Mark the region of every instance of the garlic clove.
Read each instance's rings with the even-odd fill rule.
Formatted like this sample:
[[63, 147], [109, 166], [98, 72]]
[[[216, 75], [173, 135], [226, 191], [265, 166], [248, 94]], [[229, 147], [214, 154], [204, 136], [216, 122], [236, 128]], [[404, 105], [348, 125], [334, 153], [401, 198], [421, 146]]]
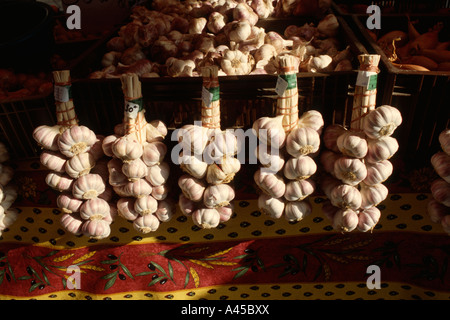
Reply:
[[135, 211], [134, 206], [136, 199], [131, 197], [122, 197], [117, 201], [117, 205], [118, 215], [125, 219], [129, 221], [133, 221], [137, 218], [139, 217], [139, 213]]

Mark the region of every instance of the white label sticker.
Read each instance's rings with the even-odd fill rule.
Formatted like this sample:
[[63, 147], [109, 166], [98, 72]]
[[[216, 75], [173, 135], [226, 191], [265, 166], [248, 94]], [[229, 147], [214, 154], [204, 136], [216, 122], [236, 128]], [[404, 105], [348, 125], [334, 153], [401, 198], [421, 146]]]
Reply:
[[213, 96], [213, 95], [206, 87], [202, 87], [202, 100], [203, 102], [206, 106], [210, 106]]
[[370, 77], [377, 74], [376, 72], [364, 71], [359, 71], [358, 74], [356, 82], [356, 85], [362, 87], [368, 88], [370, 81]]
[[68, 102], [70, 99], [69, 91], [69, 87], [65, 86], [59, 86], [55, 85], [54, 88], [54, 97], [56, 101], [61, 102]]
[[139, 111], [139, 106], [138, 104], [127, 101], [125, 104], [125, 110], [124, 110], [127, 117], [134, 119], [136, 118]]
[[279, 96], [283, 95], [286, 90], [288, 86], [288, 82], [279, 76], [278, 77], [275, 90], [276, 92]]

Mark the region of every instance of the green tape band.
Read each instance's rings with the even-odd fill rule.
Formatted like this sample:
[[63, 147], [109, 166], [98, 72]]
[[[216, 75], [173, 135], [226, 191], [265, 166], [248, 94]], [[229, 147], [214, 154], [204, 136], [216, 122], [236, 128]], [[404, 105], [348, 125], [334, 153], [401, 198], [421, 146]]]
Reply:
[[285, 75], [280, 75], [281, 78], [285, 80], [288, 84], [286, 90], [297, 88], [297, 75], [295, 74], [287, 74]]

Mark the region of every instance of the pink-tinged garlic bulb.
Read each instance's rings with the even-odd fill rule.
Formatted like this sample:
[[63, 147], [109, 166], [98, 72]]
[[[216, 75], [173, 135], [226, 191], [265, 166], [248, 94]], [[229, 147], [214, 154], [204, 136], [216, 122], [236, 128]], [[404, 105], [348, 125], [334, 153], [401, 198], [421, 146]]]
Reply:
[[315, 191], [316, 185], [314, 181], [310, 179], [304, 179], [302, 180], [294, 180], [290, 181], [286, 184], [286, 188], [285, 192], [284, 197], [287, 201], [299, 201], [303, 200], [309, 196]]
[[450, 129], [446, 129], [440, 133], [438, 139], [441, 147], [444, 152], [448, 155], [450, 155]]
[[259, 195], [258, 200], [258, 207], [261, 212], [262, 213], [274, 219], [278, 219], [283, 215], [285, 208], [285, 203], [282, 198], [275, 198], [265, 193], [263, 193]]
[[99, 195], [97, 196], [100, 198], [108, 202], [111, 202], [115, 195], [113, 188], [109, 185], [105, 183], [105, 191]]
[[145, 234], [156, 231], [159, 228], [160, 222], [156, 216], [152, 214], [148, 214], [146, 215], [140, 216], [136, 219], [135, 219], [133, 223], [133, 227], [139, 232]]
[[428, 202], [427, 207], [427, 211], [430, 218], [433, 223], [440, 223], [443, 218], [448, 215], [450, 215], [450, 207], [448, 207], [440, 203], [434, 199], [432, 199]]
[[247, 3], [243, 2], [239, 2], [233, 9], [232, 14], [233, 20], [238, 21], [243, 21], [248, 23], [251, 25], [256, 25], [259, 19], [258, 15], [256, 13]]
[[74, 198], [70, 193], [61, 193], [57, 198], [57, 206], [65, 213], [72, 214], [70, 213], [78, 212], [80, 211], [80, 207], [83, 205], [84, 201], [79, 199]]
[[431, 158], [431, 163], [437, 174], [448, 183], [450, 183], [450, 155], [444, 152], [436, 152]]
[[196, 207], [195, 202], [186, 197], [183, 193], [179, 196], [178, 205], [182, 213], [187, 216], [191, 216], [196, 209]]
[[368, 151], [365, 160], [369, 163], [374, 163], [389, 159], [398, 151], [399, 147], [398, 141], [392, 137], [382, 137], [384, 138], [374, 140], [372, 139], [368, 139]]
[[362, 232], [366, 232], [373, 229], [377, 224], [381, 216], [381, 214], [380, 210], [376, 207], [371, 207], [369, 208], [359, 212], [359, 219], [357, 227], [358, 230]]
[[262, 167], [264, 167], [263, 171], [275, 173], [279, 172], [284, 167], [285, 161], [283, 153], [278, 149], [267, 146], [263, 144], [259, 144], [255, 150], [256, 156], [260, 163]]
[[178, 179], [178, 184], [183, 194], [189, 199], [195, 202], [200, 202], [203, 198], [203, 194], [206, 188], [205, 184], [200, 180], [192, 177], [188, 175], [183, 175]]
[[163, 160], [167, 152], [167, 148], [166, 144], [160, 141], [153, 141], [155, 142], [148, 143], [144, 145], [142, 159], [144, 163], [148, 166], [159, 165]]
[[240, 171], [241, 165], [238, 159], [231, 156], [226, 156], [221, 159], [219, 163], [213, 163], [209, 165], [207, 170], [206, 177], [206, 181], [210, 184], [220, 184], [227, 183], [231, 182], [234, 178], [235, 174]]
[[364, 163], [360, 159], [347, 157], [340, 157], [335, 161], [334, 168], [334, 175], [344, 183], [353, 186], [357, 185], [364, 180], [367, 176], [367, 169]]
[[342, 157], [342, 154], [329, 150], [326, 149], [321, 152], [320, 157], [319, 159], [320, 163], [325, 171], [326, 172], [334, 176], [334, 167], [335, 163], [338, 159]]
[[202, 160], [202, 156], [196, 155], [192, 155], [188, 154], [188, 155], [181, 154], [180, 157], [180, 166], [181, 170], [189, 174], [195, 178], [200, 179], [204, 178], [206, 175], [208, 168], [208, 163]]
[[163, 222], [167, 222], [171, 220], [175, 212], [176, 208], [175, 209], [175, 204], [171, 199], [167, 199], [167, 200], [158, 201], [158, 207], [155, 213], [155, 214], [159, 221]]
[[170, 168], [168, 164], [169, 163], [163, 162], [158, 165], [155, 165], [147, 168], [147, 174], [144, 178], [153, 186], [160, 186], [166, 183], [168, 180], [170, 172]]
[[66, 213], [61, 216], [60, 222], [63, 228], [69, 232], [75, 235], [79, 235], [82, 234], [82, 230], [81, 230], [83, 222], [81, 218], [76, 216], [76, 215]]
[[333, 205], [332, 204], [330, 200], [326, 200], [323, 202], [322, 209], [323, 214], [324, 212], [325, 217], [331, 221], [334, 219], [334, 215], [335, 215], [337, 211], [341, 210], [341, 209], [336, 207]]
[[383, 105], [369, 112], [369, 114], [364, 117], [363, 124], [363, 129], [365, 133], [369, 138], [373, 139], [377, 139], [385, 137], [391, 136], [395, 130], [402, 122], [402, 118], [401, 114], [399, 110], [391, 106]]
[[364, 158], [368, 151], [368, 144], [366, 138], [364, 134], [360, 132], [346, 131], [338, 137], [336, 142], [338, 148], [341, 153], [347, 156], [357, 158]]
[[322, 115], [319, 111], [313, 110], [310, 110], [306, 111], [299, 117], [298, 122], [298, 126], [299, 128], [306, 127], [310, 128], [316, 131], [319, 135], [321, 134], [324, 127], [324, 121]]
[[208, 155], [212, 160], [216, 161], [220, 161], [223, 157], [234, 156], [238, 151], [238, 143], [236, 135], [232, 132], [228, 130], [223, 131], [215, 130], [211, 132], [210, 137], [211, 140], [205, 149]]
[[219, 12], [215, 11], [209, 15], [208, 20], [206, 26], [209, 31], [214, 34], [218, 34], [223, 28], [226, 24], [228, 20], [227, 16], [224, 15]]
[[141, 215], [144, 215], [151, 214], [155, 213], [158, 207], [158, 202], [150, 195], [136, 199], [134, 203], [134, 211]]
[[358, 215], [354, 210], [348, 209], [339, 209], [334, 215], [333, 217], [332, 224], [333, 229], [339, 232], [350, 232], [356, 229], [358, 225], [359, 219], [358, 220]]
[[19, 216], [20, 212], [18, 208], [11, 208], [7, 209], [7, 210], [0, 206], [0, 236], [2, 231], [11, 226], [16, 222]]
[[431, 183], [431, 192], [435, 200], [444, 205], [448, 207], [450, 207], [450, 184], [448, 183], [444, 180], [440, 178], [438, 178]]
[[50, 186], [53, 189], [60, 192], [65, 191], [71, 190], [74, 182], [74, 179], [63, 173], [51, 172], [49, 173], [48, 173], [45, 179], [46, 184]]
[[288, 201], [285, 206], [285, 216], [286, 220], [291, 221], [300, 221], [304, 219], [306, 217], [312, 212], [312, 207], [308, 200], [304, 200], [302, 201]]
[[367, 170], [367, 176], [363, 181], [363, 183], [370, 186], [382, 183], [388, 179], [391, 175], [393, 172], [393, 167], [392, 163], [388, 160], [386, 160], [379, 162], [370, 164], [366, 164]]
[[221, 222], [225, 222], [229, 220], [232, 216], [234, 211], [234, 204], [232, 203], [228, 204], [230, 205], [220, 207], [215, 209], [219, 212]]
[[450, 233], [450, 215], [447, 215], [443, 217], [441, 221], [441, 224], [443, 228], [444, 232], [448, 233], [449, 235]]
[[18, 195], [18, 188], [17, 186], [12, 184], [8, 184], [3, 187], [3, 198], [1, 201], [0, 205], [4, 210], [8, 210], [16, 200]]
[[283, 115], [275, 117], [262, 117], [256, 120], [253, 124], [252, 129], [253, 133], [257, 136], [262, 143], [268, 146], [273, 146], [274, 148], [281, 149], [285, 144], [286, 138], [286, 134], [283, 127]]
[[137, 218], [139, 217], [139, 213], [135, 211], [134, 206], [136, 199], [131, 197], [125, 198], [127, 197], [122, 197], [117, 201], [117, 205], [118, 215], [125, 219], [129, 221], [133, 221]]
[[298, 127], [291, 131], [288, 135], [286, 139], [286, 150], [290, 155], [294, 157], [298, 157], [314, 153], [318, 151], [320, 146], [320, 137], [317, 131], [311, 128], [307, 127]]
[[254, 174], [254, 180], [258, 187], [265, 193], [275, 198], [279, 198], [283, 196], [286, 190], [286, 186], [283, 178], [276, 174], [264, 172], [259, 168]]
[[376, 206], [382, 202], [387, 198], [389, 192], [387, 187], [383, 184], [377, 184], [372, 186], [368, 186], [362, 183], [361, 185], [361, 189], [360, 191], [362, 199], [361, 208], [364, 210], [369, 208], [373, 206]]
[[163, 141], [166, 136], [168, 132], [168, 130], [164, 122], [159, 120], [152, 120], [146, 124], [146, 141], [150, 143], [152, 142], [159, 141]]
[[105, 155], [103, 149], [102, 144], [103, 146], [103, 139], [106, 138], [102, 135], [96, 135], [96, 142], [93, 144], [88, 152], [91, 154], [95, 161], [99, 160], [100, 159]]
[[328, 126], [327, 126], [324, 131], [323, 138], [323, 143], [326, 148], [336, 153], [340, 152], [340, 151], [337, 145], [337, 141], [338, 137], [342, 135], [342, 134], [348, 130], [344, 127], [338, 124], [333, 124]]
[[122, 165], [122, 173], [127, 177], [129, 181], [135, 181], [143, 178], [147, 175], [148, 171], [148, 167], [147, 166], [141, 158], [140, 158], [125, 162]]
[[47, 150], [45, 150], [41, 153], [40, 157], [40, 161], [42, 165], [43, 165], [48, 169], [55, 172], [59, 172], [61, 173], [65, 172], [65, 165], [67, 160], [68, 159], [59, 152]]
[[132, 197], [139, 198], [144, 197], [150, 195], [152, 191], [152, 187], [150, 183], [145, 179], [139, 179], [137, 180], [128, 182], [128, 183], [121, 187], [122, 191], [127, 197]]
[[114, 155], [112, 150], [112, 146], [115, 141], [120, 138], [120, 136], [116, 134], [112, 135], [110, 135], [105, 137], [102, 141], [102, 149], [105, 155], [109, 157], [113, 157]]
[[81, 153], [89, 151], [92, 145], [94, 145], [97, 139], [96, 135], [92, 130], [85, 126], [75, 125], [65, 130], [60, 136], [58, 140], [58, 146], [61, 153], [69, 158]]
[[309, 156], [301, 156], [297, 158], [290, 158], [286, 163], [283, 170], [284, 175], [287, 179], [294, 180], [298, 180], [307, 179], [313, 175], [317, 170], [317, 165], [313, 159]]
[[78, 199], [82, 199], [86, 200], [98, 197], [101, 194], [105, 191], [105, 184], [101, 176], [97, 174], [93, 174], [89, 173], [91, 174], [84, 175], [75, 180], [73, 184], [72, 191], [73, 196]]
[[152, 189], [152, 193], [151, 194], [156, 200], [161, 201], [166, 199], [168, 195], [169, 191], [169, 188], [166, 183], [162, 185], [153, 187]]
[[86, 236], [90, 237], [92, 239], [97, 239], [99, 240], [107, 238], [110, 235], [111, 231], [110, 225], [107, 221], [99, 219], [96, 219], [92, 220], [88, 220], [82, 223], [81, 232]]
[[203, 197], [203, 201], [204, 205], [208, 208], [216, 208], [229, 205], [230, 203], [235, 197], [235, 193], [233, 188], [227, 184], [220, 184], [216, 185], [209, 185], [205, 190]]
[[42, 125], [34, 129], [33, 134], [34, 139], [43, 149], [48, 150], [55, 151], [59, 151], [58, 142], [59, 137], [61, 133], [61, 126], [57, 125], [54, 126]]
[[141, 157], [143, 153], [143, 146], [135, 139], [133, 135], [127, 135], [119, 138], [112, 143], [111, 149], [114, 155], [115, 156], [123, 161], [129, 161], [137, 159]]
[[91, 169], [95, 166], [95, 159], [89, 152], [86, 152], [75, 155], [67, 160], [65, 166], [65, 170], [68, 175], [73, 178], [78, 178], [89, 173]]
[[195, 225], [196, 225], [201, 228], [206, 229], [216, 228], [219, 225], [220, 221], [220, 215], [218, 211], [216, 209], [212, 208], [201, 208], [196, 210], [195, 210], [192, 215], [192, 219]]
[[362, 196], [360, 192], [356, 187], [344, 184], [342, 184], [333, 188], [330, 193], [330, 200], [333, 205], [339, 208], [344, 209], [351, 209], [357, 211], [361, 207], [362, 201]]
[[102, 219], [108, 216], [110, 211], [110, 207], [108, 203], [104, 200], [99, 198], [95, 198], [84, 201], [83, 205], [80, 208], [80, 217], [85, 220], [89, 220]]
[[179, 143], [182, 148], [183, 155], [201, 155], [209, 141], [209, 129], [201, 126], [188, 124], [182, 127], [177, 133], [177, 138]]
[[122, 162], [120, 159], [116, 158], [112, 158], [112, 159], [108, 161], [107, 165], [108, 169], [108, 181], [111, 186], [115, 187], [119, 187], [123, 186], [129, 182], [128, 178], [122, 171]]
[[323, 176], [322, 176], [320, 185], [322, 190], [328, 199], [330, 198], [331, 192], [334, 188], [342, 184], [342, 181], [330, 175], [325, 175]]

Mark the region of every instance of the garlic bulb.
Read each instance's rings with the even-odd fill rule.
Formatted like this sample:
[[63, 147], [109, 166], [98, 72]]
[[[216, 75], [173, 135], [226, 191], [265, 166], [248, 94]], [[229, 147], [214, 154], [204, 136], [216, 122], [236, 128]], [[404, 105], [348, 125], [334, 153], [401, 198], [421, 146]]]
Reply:
[[61, 216], [60, 222], [64, 229], [65, 229], [69, 232], [75, 235], [79, 235], [83, 233], [81, 229], [83, 222], [80, 217], [79, 219], [73, 215], [66, 213]]
[[148, 167], [147, 166], [141, 158], [139, 158], [126, 162], [123, 163], [121, 169], [123, 174], [127, 177], [129, 181], [135, 181], [143, 178], [147, 175], [148, 171]]
[[108, 216], [110, 211], [110, 207], [108, 203], [104, 200], [99, 198], [95, 198], [84, 201], [83, 205], [80, 208], [80, 217], [85, 220], [89, 220], [102, 219]]
[[127, 135], [121, 137], [114, 141], [111, 147], [112, 152], [115, 156], [123, 161], [129, 161], [137, 159], [141, 157], [143, 153], [143, 146], [131, 135]]
[[213, 184], [217, 185], [218, 184], [227, 183], [231, 182], [234, 178], [235, 174], [240, 170], [241, 166], [240, 161], [236, 158], [227, 156], [221, 159], [220, 163], [214, 163], [208, 166], [206, 176], [206, 180], [209, 184]]
[[232, 216], [234, 211], [234, 205], [235, 204], [231, 203], [229, 205], [216, 208], [220, 216], [220, 220], [221, 222], [225, 222], [229, 220]]
[[260, 211], [264, 214], [269, 216], [274, 219], [276, 219], [280, 218], [283, 214], [285, 209], [285, 202], [281, 199], [283, 198], [275, 198], [265, 193], [262, 193], [258, 198], [258, 207]]
[[111, 231], [110, 226], [110, 225], [107, 221], [98, 219], [94, 219], [96, 220], [88, 220], [83, 223], [81, 229], [81, 231], [84, 235], [89, 237], [93, 239], [103, 239], [109, 236]]
[[215, 209], [211, 208], [202, 208], [194, 211], [192, 215], [192, 219], [195, 225], [196, 225], [204, 229], [216, 228], [219, 225], [220, 221], [220, 216], [219, 212]]
[[333, 14], [328, 14], [322, 19], [320, 21], [317, 26], [317, 31], [322, 35], [326, 37], [334, 37], [338, 34], [339, 28], [339, 23], [335, 15]]
[[209, 132], [208, 128], [196, 125], [191, 125], [189, 124], [182, 127], [177, 133], [177, 138], [182, 148], [183, 155], [201, 155], [209, 141]]
[[91, 174], [84, 175], [75, 180], [73, 184], [72, 191], [73, 196], [78, 199], [91, 199], [96, 197], [105, 191], [105, 185], [101, 176], [97, 174], [93, 174], [89, 173]]
[[195, 202], [200, 202], [203, 198], [203, 194], [206, 188], [204, 184], [201, 180], [194, 178], [188, 175], [183, 175], [178, 179], [178, 184], [181, 190], [186, 197], [187, 198]]
[[438, 178], [431, 183], [431, 192], [435, 200], [444, 205], [448, 207], [450, 207], [450, 184], [448, 183], [444, 180], [440, 178]]
[[367, 209], [373, 206], [377, 206], [379, 204], [387, 198], [389, 192], [386, 186], [382, 184], [378, 184], [371, 186], [367, 186], [363, 184], [361, 184], [361, 189], [360, 191], [362, 199], [361, 208], [363, 209]]
[[436, 152], [431, 158], [431, 163], [434, 169], [438, 175], [448, 183], [450, 183], [450, 155], [449, 155], [444, 152]]
[[346, 131], [337, 138], [336, 143], [338, 148], [343, 154], [347, 156], [356, 158], [360, 158], [360, 159], [365, 157], [368, 151], [368, 144], [364, 134], [360, 132]]
[[334, 229], [340, 232], [350, 232], [356, 229], [358, 225], [359, 219], [358, 220], [358, 215], [354, 210], [348, 209], [340, 209], [335, 213], [333, 217], [332, 224], [333, 229]]
[[314, 181], [310, 179], [304, 179], [302, 180], [292, 180], [287, 183], [285, 192], [284, 197], [287, 201], [299, 201], [303, 200], [310, 195], [315, 191], [316, 186]]
[[163, 222], [167, 222], [171, 220], [175, 212], [175, 205], [172, 201], [168, 199], [168, 200], [159, 201], [158, 203], [158, 207], [155, 213], [155, 214], [159, 221]]
[[91, 147], [97, 140], [95, 133], [87, 127], [83, 126], [76, 125], [69, 128], [63, 132], [60, 136], [58, 140], [58, 146], [61, 153], [69, 158], [74, 156], [80, 153], [87, 152]]
[[399, 110], [391, 106], [387, 105], [383, 105], [378, 107], [370, 112], [364, 117], [363, 124], [363, 129], [365, 133], [369, 138], [374, 139], [391, 136], [395, 130], [402, 122], [402, 118], [401, 114]]
[[163, 160], [167, 152], [167, 148], [166, 144], [160, 141], [153, 141], [155, 142], [148, 143], [144, 145], [143, 150], [142, 159], [144, 163], [148, 166], [151, 166], [160, 164]]
[[129, 197], [128, 198], [122, 197], [117, 201], [117, 205], [118, 215], [127, 220], [132, 221], [139, 217], [139, 213], [135, 211], [134, 206], [134, 204], [136, 200], [135, 198]]
[[120, 159], [116, 158], [112, 158], [107, 164], [108, 172], [108, 181], [110, 185], [114, 187], [118, 187], [123, 186], [129, 182], [128, 178], [122, 171], [122, 162]]
[[33, 134], [33, 138], [38, 144], [38, 145], [47, 150], [55, 151], [59, 151], [58, 142], [59, 137], [61, 132], [61, 126], [57, 125], [53, 126], [41, 125], [34, 129]]
[[316, 131], [319, 135], [321, 134], [324, 127], [324, 121], [322, 115], [319, 111], [315, 110], [307, 110], [302, 114], [298, 120], [298, 127], [301, 128], [305, 127], [310, 128]]
[[323, 142], [325, 147], [330, 150], [334, 152], [340, 152], [340, 151], [337, 145], [337, 138], [343, 134], [347, 129], [344, 127], [340, 125], [336, 124], [332, 124], [332, 125], [327, 126], [324, 131], [323, 138]]
[[66, 213], [70, 214], [75, 212], [79, 212], [81, 206], [83, 205], [84, 201], [79, 199], [74, 198], [71, 194], [67, 193], [61, 193], [57, 198], [57, 206], [65, 213]]
[[206, 26], [207, 22], [208, 22], [206, 18], [202, 17], [198, 17], [200, 18], [194, 18], [190, 20], [189, 27], [189, 34], [201, 34]]
[[337, 207], [343, 209], [351, 209], [357, 211], [361, 207], [362, 201], [362, 196], [360, 192], [356, 187], [344, 184], [342, 184], [333, 188], [330, 192], [330, 196], [329, 198], [332, 204]]
[[188, 216], [192, 215], [192, 214], [196, 209], [195, 203], [184, 195], [185, 194], [181, 194], [179, 197], [178, 206], [179, 206], [181, 211], [184, 215]]
[[286, 190], [286, 186], [283, 179], [279, 175], [262, 171], [261, 168], [254, 173], [254, 178], [255, 182], [260, 189], [265, 193], [275, 198], [279, 198], [283, 196]]
[[399, 147], [398, 142], [395, 138], [387, 136], [379, 139], [374, 140], [372, 139], [368, 139], [368, 151], [365, 160], [369, 163], [374, 163], [389, 159], [397, 152]]
[[226, 16], [219, 12], [215, 11], [209, 15], [208, 20], [206, 26], [209, 31], [214, 34], [218, 34], [223, 28], [226, 24], [228, 20]]
[[110, 135], [105, 137], [102, 141], [102, 149], [105, 155], [109, 157], [113, 157], [112, 146], [112, 145], [116, 140], [120, 138], [120, 136], [115, 134], [114, 135]]
[[333, 63], [332, 65], [333, 60], [331, 56], [327, 55], [320, 55], [316, 57], [312, 57], [310, 61], [309, 60], [308, 71], [310, 72], [314, 72], [312, 73], [319, 72], [332, 71]]
[[191, 175], [195, 178], [200, 179], [204, 178], [207, 172], [208, 168], [208, 163], [204, 161], [202, 161], [202, 156], [194, 155], [184, 155], [183, 152], [180, 156], [180, 168], [185, 172]]
[[192, 77], [193, 75], [193, 71], [195, 70], [196, 66], [195, 62], [191, 60], [187, 59], [179, 59], [174, 57], [170, 57], [166, 60], [165, 64], [167, 68], [167, 74], [172, 77]]
[[170, 168], [168, 164], [169, 163], [163, 162], [158, 165], [153, 165], [155, 166], [148, 167], [147, 174], [144, 178], [153, 186], [160, 186], [166, 183], [169, 177], [170, 172]]
[[257, 158], [261, 164], [263, 168], [261, 169], [264, 171], [275, 173], [279, 172], [283, 167], [285, 163], [284, 156], [282, 152], [278, 149], [267, 146], [261, 143], [256, 147], [255, 152]]
[[234, 198], [235, 197], [235, 193], [233, 188], [227, 184], [220, 184], [216, 185], [211, 185], [206, 188], [203, 197], [203, 201], [204, 205], [208, 208], [216, 208], [229, 205]]
[[152, 120], [146, 124], [146, 141], [150, 143], [152, 142], [165, 140], [164, 139], [168, 132], [168, 130], [164, 122], [163, 122], [159, 120]]
[[120, 187], [122, 192], [126, 197], [130, 197], [139, 198], [144, 197], [150, 195], [152, 191], [152, 187], [150, 183], [145, 179], [141, 178], [134, 181], [131, 181], [124, 185]]
[[431, 199], [428, 203], [427, 208], [427, 212], [432, 222], [436, 223], [440, 223], [442, 219], [446, 216], [450, 214], [450, 207], [448, 207], [440, 203], [434, 199]]
[[341, 157], [336, 160], [334, 167], [334, 175], [343, 182], [351, 186], [355, 186], [364, 180], [367, 176], [367, 169], [364, 163], [360, 159], [347, 157]]
[[298, 180], [307, 179], [315, 173], [317, 169], [317, 165], [311, 157], [307, 156], [302, 156], [295, 158], [290, 158], [286, 163], [283, 170], [284, 174], [287, 179], [294, 180]]
[[283, 115], [275, 117], [262, 117], [256, 120], [253, 124], [252, 129], [253, 133], [257, 136], [262, 143], [268, 146], [271, 146], [275, 148], [280, 149], [285, 145], [286, 135], [283, 126]]
[[140, 216], [133, 221], [133, 227], [139, 232], [145, 234], [156, 231], [159, 228], [160, 222], [156, 216], [152, 214], [148, 214], [146, 215]]
[[164, 200], [167, 198], [169, 192], [169, 188], [166, 183], [162, 185], [153, 187], [151, 195], [157, 200], [159, 201]]
[[155, 213], [158, 207], [158, 201], [157, 201], [150, 195], [148, 195], [137, 199], [134, 203], [134, 211], [141, 215], [146, 215]]
[[440, 133], [438, 139], [441, 147], [444, 152], [448, 155], [450, 155], [450, 129], [446, 129]]
[[229, 49], [224, 51], [223, 57], [220, 63], [222, 70], [228, 75], [248, 75], [253, 69], [255, 62], [253, 56], [248, 52], [243, 52], [239, 50], [233, 50]]
[[326, 172], [334, 176], [334, 167], [336, 160], [342, 157], [342, 154], [329, 150], [326, 149], [321, 152], [319, 161], [325, 171]]
[[95, 165], [95, 159], [90, 153], [84, 152], [73, 156], [67, 160], [65, 166], [65, 170], [68, 175], [73, 178], [77, 178], [84, 175], [88, 174]]
[[393, 172], [393, 167], [392, 163], [388, 160], [384, 160], [379, 162], [370, 164], [370, 163], [366, 164], [367, 170], [367, 176], [363, 181], [363, 183], [370, 186], [382, 183], [388, 179]]
[[103, 147], [103, 140], [105, 137], [101, 135], [96, 135], [96, 142], [93, 144], [88, 152], [93, 157], [94, 161], [96, 161], [100, 159], [104, 156]]
[[234, 133], [228, 130], [222, 131], [217, 132], [217, 130], [210, 133], [210, 143], [206, 146], [205, 150], [210, 158], [215, 161], [220, 161], [222, 158], [235, 155], [238, 151], [238, 145], [237, 138]]
[[250, 36], [252, 31], [251, 24], [247, 21], [236, 21], [236, 20], [231, 22], [224, 26], [224, 31], [227, 36], [228, 40], [232, 42], [239, 43], [245, 40], [247, 40]]
[[294, 157], [297, 157], [314, 153], [318, 151], [320, 146], [320, 137], [317, 131], [311, 128], [307, 127], [297, 127], [289, 133], [286, 139], [286, 149], [289, 154]]
[[369, 208], [359, 212], [359, 219], [357, 227], [358, 230], [362, 232], [366, 232], [373, 229], [377, 224], [381, 216], [381, 213], [379, 209], [375, 207], [371, 207]]
[[259, 18], [255, 11], [246, 3], [244, 2], [239, 2], [233, 10], [232, 12], [234, 21], [245, 21], [251, 24], [251, 25], [255, 25], [258, 22]]
[[51, 188], [60, 192], [65, 191], [71, 190], [74, 182], [74, 179], [63, 173], [52, 172], [48, 173], [45, 179], [46, 184], [50, 186]]
[[300, 221], [306, 217], [312, 212], [312, 208], [311, 204], [307, 201], [303, 200], [304, 201], [290, 201], [286, 203], [285, 208], [285, 218], [289, 221]]
[[55, 172], [59, 172], [61, 173], [65, 172], [65, 165], [67, 160], [68, 159], [59, 152], [57, 152], [49, 150], [45, 150], [41, 153], [40, 157], [40, 161], [42, 165], [43, 165], [48, 169]]

